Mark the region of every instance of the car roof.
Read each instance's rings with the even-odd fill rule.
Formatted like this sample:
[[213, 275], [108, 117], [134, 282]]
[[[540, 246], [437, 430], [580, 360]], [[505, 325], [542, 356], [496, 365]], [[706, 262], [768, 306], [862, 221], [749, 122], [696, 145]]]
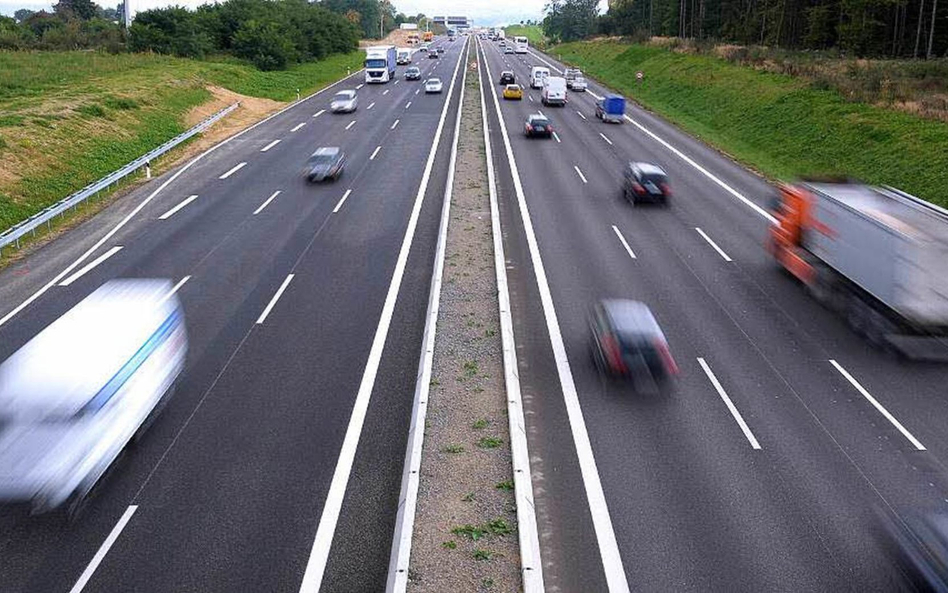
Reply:
[[602, 307], [617, 332], [622, 333], [660, 337], [664, 339], [664, 335], [649, 307], [641, 302], [628, 299], [606, 299], [601, 302]]
[[327, 155], [330, 156], [334, 156], [340, 153], [340, 147], [319, 147], [311, 156], [323, 156]]
[[518, 84], [507, 84], [504, 89], [514, 90], [518, 90], [520, 89], [520, 85]]
[[641, 173], [646, 174], [660, 175], [667, 176], [666, 172], [660, 167], [651, 163], [641, 162], [630, 162], [629, 166], [634, 169], [638, 169]]
[[351, 96], [355, 96], [357, 91], [349, 89], [345, 89], [347, 90], [341, 90], [336, 93], [336, 96], [342, 95]]
[[425, 82], [441, 82], [440, 78], [436, 77], [432, 77], [426, 80], [428, 81]]
[[549, 121], [549, 118], [541, 114], [537, 113], [535, 114], [529, 114], [527, 120], [528, 118], [528, 121], [538, 120], [542, 120]]

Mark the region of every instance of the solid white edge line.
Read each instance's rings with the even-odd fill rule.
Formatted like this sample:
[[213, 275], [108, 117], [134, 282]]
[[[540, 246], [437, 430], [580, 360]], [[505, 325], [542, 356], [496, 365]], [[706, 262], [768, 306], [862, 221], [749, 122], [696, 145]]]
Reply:
[[242, 162], [235, 166], [219, 177], [220, 180], [224, 180], [228, 178], [235, 173], [247, 165], [247, 162]]
[[136, 511], [137, 511], [138, 505], [130, 505], [125, 511], [111, 531], [81, 575], [71, 589], [69, 593], [80, 593], [84, 588], [93, 575], [95, 571], [116, 541]]
[[698, 356], [697, 360], [714, 388], [722, 399], [733, 417], [743, 432], [753, 449], [760, 450], [761, 446], [737, 409], [723, 388], [704, 358]]
[[158, 220], [165, 220], [167, 219], [196, 199], [197, 199], [198, 195], [190, 195], [190, 196], [160, 216]]
[[[501, 132], [532, 262], [559, 378], [591, 516], [608, 588], [611, 593], [628, 593], [629, 587], [605, 496], [572, 374], [549, 285], [509, 137], [496, 91], [492, 84], [492, 97], [500, 124]], [[488, 79], [493, 80], [488, 62], [485, 58]]]
[[67, 275], [96, 251], [130, 221], [167, 187], [203, 158], [235, 139], [315, 97], [364, 71], [360, 69], [350, 75], [340, 79], [285, 107], [244, 129], [233, 134], [194, 157], [174, 173], [142, 201], [129, 213], [93, 245], [51, 280], [6, 314], [0, 320], [0, 326], [2, 326], [59, 282], [60, 279]]
[[346, 132], [347, 131], [355, 124], [357, 120], [352, 120], [345, 128]]
[[733, 261], [702, 229], [695, 226], [695, 230], [705, 239], [708, 244], [712, 246], [723, 259], [728, 262]]
[[453, 193], [459, 135], [467, 71], [465, 67], [462, 75], [460, 94], [446, 181], [427, 311], [418, 372], [416, 376], [416, 387], [401, 486], [400, 500], [394, 533], [386, 587], [386, 593], [401, 593], [407, 590], [415, 516], [420, 480], [420, 471], [423, 453], [425, 425], [429, 396], [444, 266], [447, 237]]
[[112, 248], [89, 263], [67, 278], [58, 284], [59, 286], [64, 287], [68, 286], [119, 251], [124, 247], [121, 246], [113, 246]]
[[294, 274], [289, 274], [271, 299], [266, 307], [256, 321], [257, 325], [263, 324], [266, 319], [287, 287], [294, 277]]
[[252, 215], [257, 215], [267, 207], [271, 202], [273, 200], [281, 193], [281, 190], [277, 190], [254, 211]]
[[392, 130], [394, 130], [398, 125], [400, 120], [398, 119], [397, 118], [390, 128]]
[[559, 137], [555, 131], [554, 130], [553, 135], [554, 137], [557, 142], [560, 143], [561, 141]]
[[376, 147], [376, 148], [371, 155], [369, 160], [374, 160], [378, 153], [381, 149], [381, 147], [380, 145]]
[[864, 397], [919, 451], [924, 451], [927, 449], [883, 406], [844, 368], [835, 360], [830, 359], [829, 361], [844, 378]]
[[[391, 282], [381, 313], [378, 327], [374, 337], [333, 475], [324, 504], [300, 589], [300, 593], [318, 593], [320, 588], [348, 482], [375, 382], [414, 235], [435, 160], [450, 102], [446, 99], [435, 134], [396, 263]], [[459, 58], [455, 68], [448, 96], [453, 92], [461, 62]]]
[[312, 116], [313, 118], [317, 118], [324, 113], [327, 110], [323, 109], [319, 111]]
[[529, 453], [514, 333], [499, 208], [486, 102], [484, 90], [483, 69], [479, 68], [480, 96], [490, 199], [491, 221], [503, 356], [508, 409], [508, 417], [517, 518], [521, 565], [523, 593], [541, 593], [545, 590], [542, 567], [542, 559], [537, 524]]
[[295, 132], [297, 131], [306, 125], [307, 122], [301, 122], [290, 130], [291, 132]]
[[189, 281], [191, 277], [190, 275], [185, 275], [179, 282], [175, 284], [169, 292], [163, 297], [161, 302], [165, 301], [177, 293], [183, 286], [183, 285]]
[[346, 200], [352, 192], [352, 189], [347, 189], [339, 201], [333, 209], [333, 213], [337, 213], [341, 208]]
[[276, 145], [281, 142], [281, 139], [276, 139], [271, 142], [261, 149], [260, 152], [266, 152]]
[[599, 134], [603, 140], [609, 144], [610, 146], [613, 145], [613, 142], [607, 137], [602, 133], [599, 133]]
[[612, 228], [622, 245], [628, 254], [632, 259], [636, 259], [636, 256], [630, 247], [628, 243], [616, 225], [612, 225]]
[[588, 183], [586, 178], [578, 167], [574, 165], [574, 169], [581, 179], [584, 184]]

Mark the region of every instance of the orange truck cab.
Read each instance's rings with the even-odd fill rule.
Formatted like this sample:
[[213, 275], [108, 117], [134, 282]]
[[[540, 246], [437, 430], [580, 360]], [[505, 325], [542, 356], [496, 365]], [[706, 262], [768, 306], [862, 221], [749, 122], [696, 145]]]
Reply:
[[807, 260], [802, 237], [811, 224], [812, 197], [806, 189], [798, 186], [782, 184], [779, 189], [779, 198], [774, 214], [779, 221], [769, 229], [768, 250], [785, 269], [805, 283], [810, 284], [814, 279], [814, 268]]

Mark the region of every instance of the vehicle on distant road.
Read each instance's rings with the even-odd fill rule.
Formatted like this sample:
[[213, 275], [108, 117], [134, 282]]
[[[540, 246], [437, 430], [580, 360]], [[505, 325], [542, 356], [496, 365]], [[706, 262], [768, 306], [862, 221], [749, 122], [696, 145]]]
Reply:
[[525, 54], [528, 52], [529, 42], [527, 37], [523, 36], [515, 36], [514, 39], [515, 49], [515, 53], [520, 54]]
[[649, 163], [639, 162], [631, 162], [626, 167], [624, 171], [622, 191], [624, 198], [633, 205], [646, 201], [666, 205], [671, 197], [671, 191], [666, 172], [660, 167]]
[[419, 47], [418, 51], [421, 52], [427, 53], [429, 51], [429, 47], [428, 44], [424, 44]]
[[574, 68], [565, 68], [563, 72], [563, 76], [565, 79], [567, 84], [567, 88], [572, 89], [572, 84], [574, 80], [578, 77], [582, 77], [582, 73], [580, 69]]
[[523, 100], [523, 91], [521, 86], [517, 84], [509, 84], [504, 87], [503, 93], [503, 98], [507, 100]]
[[541, 104], [551, 106], [565, 106], [568, 100], [567, 93], [566, 82], [564, 78], [558, 77], [546, 77], [543, 81], [543, 85], [541, 93]]
[[407, 48], [397, 48], [397, 58], [396, 60], [398, 65], [407, 65], [412, 63], [412, 53], [411, 49]]
[[678, 368], [670, 352], [666, 338], [652, 312], [644, 303], [625, 299], [607, 299], [594, 305], [590, 318], [592, 357], [600, 371], [610, 376], [634, 379], [649, 378], [657, 382], [661, 382], [677, 374]]
[[358, 98], [355, 90], [344, 90], [336, 93], [333, 97], [330, 104], [330, 111], [333, 113], [350, 113], [356, 111], [358, 106]]
[[514, 71], [502, 71], [500, 75], [499, 84], [503, 85], [512, 84], [516, 83]]
[[504, 49], [504, 54], [514, 54], [515, 52], [513, 47], [509, 45], [507, 45]]
[[587, 82], [584, 77], [580, 76], [574, 78], [569, 88], [575, 92], [584, 92], [587, 90], [588, 86]]
[[397, 57], [396, 49], [394, 45], [385, 45], [381, 46], [375, 46], [366, 48], [366, 57], [364, 62], [366, 83], [385, 83], [394, 79], [396, 69]]
[[183, 310], [170, 281], [153, 279], [110, 280], [44, 329], [0, 365], [0, 502], [7, 504], [26, 503], [37, 513], [62, 508], [73, 518], [92, 489], [131, 441], [140, 438], [167, 402], [185, 362], [187, 343]]
[[530, 137], [544, 137], [548, 138], [552, 137], [553, 132], [553, 128], [552, 124], [548, 118], [541, 114], [531, 114], [526, 119], [524, 131], [525, 136]]
[[443, 89], [443, 82], [438, 78], [434, 77], [428, 79], [425, 83], [425, 93], [429, 94], [434, 93], [441, 93]]
[[437, 48], [437, 52], [439, 55], [443, 55], [445, 51], [444, 47], [442, 46]]
[[324, 181], [328, 179], [336, 180], [342, 175], [345, 164], [345, 154], [337, 147], [319, 147], [311, 156], [307, 161], [304, 170], [304, 174], [309, 182], [315, 183]]
[[434, 33], [430, 31], [426, 31], [423, 35], [423, 39], [425, 43], [430, 43], [434, 38]]
[[504, 39], [500, 39], [499, 42], [499, 47], [506, 47], [506, 42]]
[[531, 68], [530, 79], [530, 88], [539, 89], [543, 87], [543, 83], [546, 78], [550, 76], [550, 72], [548, 68], [540, 66], [534, 66]]
[[879, 348], [896, 351], [909, 358], [948, 361], [948, 211], [891, 187], [875, 187], [848, 180], [833, 181], [811, 181], [781, 186], [774, 213], [778, 222], [769, 228], [767, 248], [779, 264], [804, 284], [812, 295], [830, 309], [840, 312], [855, 330]]
[[421, 71], [419, 67], [415, 66], [411, 66], [405, 70], [404, 76], [406, 80], [421, 80]]
[[428, 55], [429, 59], [438, 59], [439, 57], [439, 53], [435, 50], [428, 52]]
[[617, 95], [607, 95], [596, 102], [595, 114], [597, 118], [610, 123], [622, 123], [625, 110], [625, 101], [624, 97]]

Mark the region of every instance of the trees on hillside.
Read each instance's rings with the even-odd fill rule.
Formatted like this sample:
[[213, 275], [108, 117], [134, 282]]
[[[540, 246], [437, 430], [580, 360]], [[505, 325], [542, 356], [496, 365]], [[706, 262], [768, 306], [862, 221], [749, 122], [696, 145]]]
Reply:
[[598, 0], [550, 0], [545, 9], [545, 17], [542, 23], [545, 34], [552, 39], [563, 41], [571, 41], [588, 37], [597, 32], [598, 6]]
[[[597, 19], [597, 32], [610, 35], [654, 35], [729, 41], [745, 44], [760, 44], [803, 49], [819, 49], [838, 48], [855, 56], [934, 57], [948, 54], [948, 3], [935, 0], [610, 0], [608, 12]], [[582, 31], [588, 18], [583, 6], [586, 0], [554, 0], [547, 5], [544, 29], [548, 36], [567, 40], [563, 32]]]
[[391, 1], [387, 0], [321, 0], [320, 5], [339, 14], [358, 14], [363, 37], [376, 38], [383, 36], [398, 26], [397, 13]]

